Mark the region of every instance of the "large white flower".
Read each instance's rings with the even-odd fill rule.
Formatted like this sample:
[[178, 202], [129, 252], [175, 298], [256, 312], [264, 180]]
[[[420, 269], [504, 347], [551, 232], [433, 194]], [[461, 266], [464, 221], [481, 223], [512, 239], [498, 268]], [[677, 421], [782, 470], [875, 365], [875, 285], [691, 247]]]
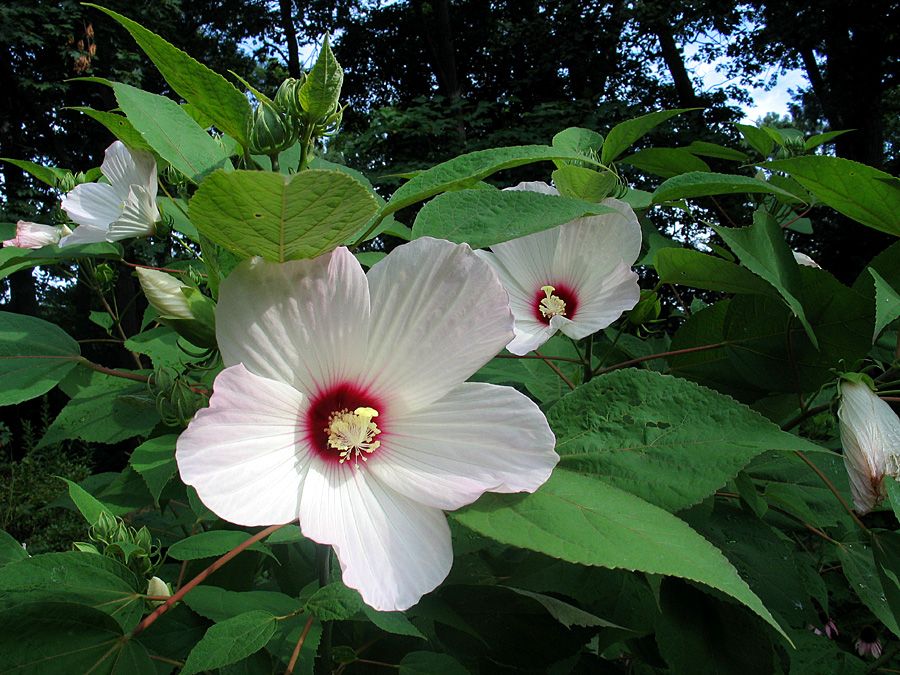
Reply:
[[130, 150], [120, 141], [115, 141], [106, 151], [101, 171], [110, 183], [84, 183], [75, 187], [63, 198], [62, 207], [73, 221], [79, 225], [73, 233], [60, 239], [60, 246], [120, 240], [135, 237], [149, 236], [155, 233], [155, 223], [160, 219], [157, 202], [156, 162], [152, 155], [144, 151]]
[[841, 384], [841, 401], [838, 413], [839, 425], [844, 461], [848, 473], [854, 508], [861, 514], [868, 513], [886, 497], [884, 478], [886, 474], [896, 477], [900, 476], [900, 419], [887, 403], [879, 398], [867, 384], [845, 380]]
[[446, 578], [452, 562], [450, 534], [443, 511], [471, 503], [485, 492], [533, 492], [547, 479], [558, 460], [547, 420], [534, 403], [511, 388], [464, 381], [505, 346], [512, 336], [512, 320], [505, 292], [492, 269], [466, 246], [424, 237], [397, 249], [365, 273], [346, 247], [315, 259], [276, 264], [257, 258], [241, 263], [222, 284], [216, 312], [217, 336], [226, 368], [216, 379], [209, 408], [199, 411], [178, 441], [176, 456], [183, 480], [196, 488], [202, 501], [220, 517], [247, 527], [283, 523], [298, 519], [305, 537], [334, 546], [346, 585], [358, 589], [366, 603], [380, 610], [404, 610]]
[[[490, 252], [478, 252], [494, 266], [509, 294], [510, 306], [515, 317], [515, 337], [506, 349], [520, 356], [538, 348], [559, 330], [573, 339], [580, 339], [610, 325], [624, 312], [634, 307], [640, 296], [636, 273], [630, 269], [641, 249], [641, 229], [637, 218], [629, 204], [612, 198], [602, 201], [603, 205], [615, 209], [616, 213], [582, 218], [554, 228], [492, 246]], [[543, 183], [523, 183], [513, 188], [557, 195], [555, 189]]]
[[19, 220], [16, 226], [16, 235], [13, 239], [2, 241], [3, 247], [14, 247], [30, 249], [36, 249], [45, 246], [58, 243], [63, 235], [72, 234], [67, 226], [55, 226]]

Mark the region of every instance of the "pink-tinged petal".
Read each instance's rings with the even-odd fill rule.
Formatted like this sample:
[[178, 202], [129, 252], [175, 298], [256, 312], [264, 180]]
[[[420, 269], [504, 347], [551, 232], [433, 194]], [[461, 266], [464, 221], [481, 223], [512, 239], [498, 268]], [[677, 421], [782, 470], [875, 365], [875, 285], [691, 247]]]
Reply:
[[519, 190], [552, 195], [559, 195], [558, 190], [544, 182], [540, 181], [534, 181], [532, 182], [522, 182], [513, 187], [503, 188], [506, 190]]
[[610, 273], [623, 261], [630, 266], [635, 262], [640, 251], [642, 235], [639, 223], [630, 205], [615, 199], [606, 199], [602, 205], [617, 209], [617, 213], [594, 216], [578, 219], [562, 226], [558, 244], [554, 255], [553, 270], [556, 280], [569, 283], [572, 287], [578, 287], [591, 277], [604, 276]]
[[382, 486], [369, 474], [365, 465], [358, 468], [345, 464], [318, 462], [306, 476], [300, 508], [300, 523], [303, 534], [314, 541], [333, 546], [341, 565], [343, 582], [348, 586], [357, 589], [366, 603], [380, 611], [402, 611], [412, 606], [425, 594], [437, 587], [449, 573], [453, 557], [450, 532], [443, 512], [414, 502]]
[[12, 239], [1, 242], [4, 247], [8, 246], [21, 248], [36, 249], [41, 247], [58, 243], [63, 233], [62, 226], [54, 226], [19, 220], [16, 227], [16, 236]]
[[424, 237], [397, 248], [387, 257], [375, 264], [367, 274], [372, 300], [371, 338], [365, 379], [379, 392], [383, 391], [396, 412], [421, 408], [439, 398], [466, 379], [501, 350], [513, 337], [513, 318], [509, 308], [508, 297], [493, 268], [465, 245]]
[[485, 492], [533, 492], [548, 479], [559, 458], [554, 450], [555, 438], [538, 406], [527, 397], [511, 388], [481, 383], [464, 383], [437, 401], [405, 417], [391, 421], [390, 431], [382, 435], [380, 448], [369, 459], [367, 467], [374, 477], [390, 488], [420, 503], [436, 508], [452, 510], [473, 502]]
[[[626, 262], [620, 262], [616, 267], [602, 276], [591, 276], [583, 280], [578, 289], [579, 302], [576, 316], [570, 321], [558, 321], [558, 328], [565, 334], [574, 339], [580, 339], [607, 327], [626, 311], [632, 309], [640, 299], [640, 289], [638, 283], [638, 276]], [[552, 317], [551, 326], [556, 321], [565, 317]]]
[[139, 150], [131, 150], [120, 141], [116, 141], [106, 149], [104, 162], [101, 166], [101, 171], [109, 180], [118, 197], [120, 202], [125, 202], [133, 185], [141, 186], [155, 200], [157, 192], [156, 161], [150, 153]]
[[369, 329], [369, 293], [365, 275], [360, 265], [347, 249], [343, 247], [315, 259], [295, 261], [279, 264], [255, 258], [243, 262], [222, 282], [216, 312], [217, 338], [225, 365], [242, 363], [253, 373], [286, 383], [310, 396], [333, 384], [354, 381], [365, 363]]
[[123, 215], [124, 200], [119, 198], [115, 190], [111, 185], [103, 183], [82, 183], [66, 194], [62, 200], [62, 207], [73, 221], [79, 225], [104, 229], [108, 229], [108, 225]]
[[108, 241], [109, 231], [105, 228], [100, 228], [88, 225], [82, 225], [75, 228], [71, 234], [62, 237], [59, 242], [59, 247], [62, 248], [68, 246], [79, 244], [88, 244]]
[[217, 376], [209, 407], [199, 411], [177, 441], [176, 458], [183, 481], [195, 488], [202, 502], [221, 518], [243, 526], [259, 526], [291, 522], [298, 517], [303, 482], [312, 458], [299, 422], [307, 402], [303, 395], [286, 384], [251, 374], [241, 364], [224, 370]]
[[122, 213], [110, 226], [109, 241], [116, 241], [128, 238], [150, 236], [156, 233], [155, 223], [159, 220], [159, 213], [155, 197], [150, 195], [145, 188], [138, 186], [132, 186], [128, 196], [124, 203]]
[[517, 315], [515, 327], [515, 337], [506, 347], [509, 352], [515, 355], [521, 356], [539, 348], [551, 338], [560, 327], [554, 324], [553, 319], [565, 319], [561, 317], [553, 317], [549, 325], [530, 319], [519, 320]]

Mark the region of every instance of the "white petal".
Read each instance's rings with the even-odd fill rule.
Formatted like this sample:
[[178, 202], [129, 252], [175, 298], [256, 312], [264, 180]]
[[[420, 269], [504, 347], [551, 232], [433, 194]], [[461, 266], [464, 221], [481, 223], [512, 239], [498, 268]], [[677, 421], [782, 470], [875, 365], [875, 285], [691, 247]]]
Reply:
[[155, 234], [156, 230], [155, 224], [159, 219], [159, 213], [155, 197], [150, 195], [145, 188], [135, 185], [130, 190], [127, 198], [124, 203], [122, 213], [110, 226], [109, 241], [115, 241], [135, 237], [149, 236]]
[[101, 172], [108, 178], [120, 201], [125, 202], [133, 185], [141, 186], [155, 200], [157, 192], [156, 163], [152, 155], [144, 151], [136, 150], [131, 150], [120, 141], [116, 141], [106, 149], [104, 162], [101, 166]]
[[886, 493], [883, 481], [886, 473], [896, 477], [900, 471], [897, 460], [900, 455], [900, 420], [887, 403], [880, 399], [866, 384], [844, 381], [841, 385], [841, 402], [838, 415], [843, 452], [855, 508], [861, 514], [867, 513], [885, 498]]
[[124, 199], [120, 198], [112, 186], [104, 183], [82, 183], [66, 194], [62, 200], [62, 207], [71, 219], [79, 225], [105, 229], [114, 221], [123, 215]]
[[334, 382], [355, 380], [365, 362], [369, 327], [369, 299], [366, 278], [360, 265], [349, 251], [342, 247], [329, 254], [312, 259], [277, 264], [257, 257], [241, 263], [221, 285], [216, 312], [217, 338], [225, 365], [242, 363], [253, 373], [289, 384], [299, 391], [312, 394]]
[[14, 246], [19, 248], [36, 249], [44, 246], [58, 243], [62, 234], [62, 227], [41, 224], [28, 221], [18, 220], [16, 227], [16, 236], [10, 240], [3, 241], [2, 246]]
[[540, 181], [536, 181], [532, 182], [522, 182], [513, 187], [503, 188], [506, 190], [518, 190], [542, 193], [542, 194], [559, 195], [558, 190], [544, 182]]
[[[580, 339], [610, 325], [614, 321], [625, 311], [632, 309], [640, 299], [640, 289], [638, 285], [638, 276], [626, 262], [620, 262], [615, 268], [603, 276], [589, 274], [576, 286], [579, 303], [576, 313], [571, 321], [560, 321], [558, 327], [565, 334], [574, 339]], [[553, 317], [561, 319], [565, 317]]]
[[548, 479], [559, 458], [554, 450], [555, 440], [544, 415], [535, 403], [512, 388], [480, 383], [464, 383], [436, 402], [403, 418], [391, 420], [390, 431], [380, 435], [381, 445], [369, 459], [367, 467], [383, 484], [418, 502], [437, 508], [452, 510], [473, 502], [485, 492], [533, 492]]
[[304, 535], [317, 542], [334, 546], [346, 585], [359, 591], [366, 603], [380, 611], [402, 611], [412, 606], [426, 593], [437, 587], [449, 572], [453, 558], [449, 528], [442, 511], [423, 506], [381, 486], [367, 471], [365, 465], [359, 468], [320, 461], [307, 474], [300, 507], [300, 525]]
[[396, 404], [399, 411], [420, 408], [439, 398], [466, 379], [501, 350], [512, 338], [513, 317], [509, 309], [508, 297], [493, 268], [465, 245], [424, 237], [399, 247], [372, 267], [367, 275], [372, 299], [372, 321], [366, 379]]
[[538, 349], [552, 337], [558, 331], [558, 326], [554, 325], [553, 319], [561, 319], [565, 317], [553, 317], [549, 325], [533, 320], [516, 321], [514, 331], [516, 336], [507, 346], [507, 350], [514, 355], [522, 356], [531, 351]]
[[[553, 280], [554, 258], [561, 232], [561, 226], [509, 241], [496, 244], [490, 248], [497, 260], [520, 285], [526, 293], [530, 316], [533, 317], [533, 306], [535, 295], [540, 292], [540, 288]], [[513, 307], [518, 321], [520, 313]]]
[[59, 248], [79, 244], [85, 244], [96, 243], [108, 240], [109, 231], [105, 228], [100, 228], [87, 225], [82, 225], [75, 228], [75, 230], [70, 234], [62, 237], [59, 242]]
[[183, 481], [195, 487], [202, 502], [221, 518], [243, 526], [259, 526], [286, 523], [298, 518], [302, 484], [311, 459], [300, 420], [306, 403], [303, 395], [283, 383], [254, 375], [239, 365], [224, 369], [216, 378], [209, 408], [200, 410], [177, 441], [176, 458]]
[[558, 244], [554, 257], [553, 270], [556, 281], [564, 281], [573, 286], [579, 286], [587, 276], [603, 276], [610, 273], [623, 261], [629, 265], [633, 264], [640, 252], [642, 235], [639, 223], [630, 205], [615, 199], [606, 199], [602, 205], [617, 209], [618, 213], [595, 216], [578, 219], [562, 226]]

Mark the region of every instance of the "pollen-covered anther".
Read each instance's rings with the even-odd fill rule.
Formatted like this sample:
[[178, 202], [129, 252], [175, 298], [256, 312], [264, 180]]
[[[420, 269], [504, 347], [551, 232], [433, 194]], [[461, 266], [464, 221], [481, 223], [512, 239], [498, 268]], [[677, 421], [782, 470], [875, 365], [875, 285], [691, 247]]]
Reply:
[[340, 463], [352, 460], [357, 467], [360, 459], [367, 461], [366, 454], [370, 454], [380, 446], [380, 441], [373, 440], [375, 436], [381, 432], [372, 420], [379, 415], [375, 409], [367, 407], [360, 407], [351, 412], [345, 409], [332, 414], [329, 419], [329, 425], [326, 430], [328, 434], [328, 446], [339, 451]]
[[540, 301], [539, 308], [542, 315], [547, 318], [551, 318], [554, 316], [565, 316], [566, 312], [566, 302], [561, 298], [553, 294], [556, 289], [550, 285], [545, 285], [540, 288], [547, 296]]

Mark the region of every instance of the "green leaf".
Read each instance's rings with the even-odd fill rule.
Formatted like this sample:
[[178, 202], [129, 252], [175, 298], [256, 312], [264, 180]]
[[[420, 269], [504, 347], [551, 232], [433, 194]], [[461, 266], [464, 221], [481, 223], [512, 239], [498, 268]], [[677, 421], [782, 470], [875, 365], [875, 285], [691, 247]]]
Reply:
[[670, 675], [754, 675], [774, 672], [774, 656], [771, 643], [761, 625], [744, 609], [709, 595], [680, 580], [664, 579], [660, 587], [659, 599], [661, 614], [657, 622], [656, 640], [661, 654], [670, 667]]
[[112, 83], [118, 103], [134, 127], [160, 156], [181, 172], [190, 180], [198, 184], [213, 171], [228, 165], [228, 153], [176, 103], [169, 98], [155, 94], [121, 83]]
[[768, 157], [774, 148], [775, 144], [775, 140], [761, 128], [749, 125], [735, 124], [734, 126], [740, 131], [746, 142], [764, 157]]
[[873, 340], [876, 339], [885, 327], [900, 316], [900, 294], [873, 269], [869, 266], [868, 270], [874, 280], [875, 284], [876, 300], [875, 305], [876, 315], [875, 330]]
[[799, 266], [785, 240], [783, 234], [771, 215], [763, 211], [754, 212], [753, 225], [737, 229], [713, 226], [714, 231], [720, 236], [750, 271], [767, 281], [779, 292], [803, 326], [810, 341], [818, 349], [818, 340], [797, 296], [801, 285]]
[[251, 106], [243, 93], [225, 79], [168, 42], [130, 19], [98, 5], [89, 5], [104, 12], [121, 23], [153, 62], [174, 91], [210, 118], [218, 128], [239, 141], [243, 145], [247, 145], [248, 126], [251, 115]]
[[40, 396], [54, 387], [75, 367], [80, 356], [79, 344], [56, 325], [31, 316], [0, 312], [0, 402], [0, 406], [11, 405]]
[[58, 261], [64, 261], [86, 258], [121, 260], [123, 255], [123, 250], [121, 244], [108, 242], [67, 246], [62, 249], [55, 245], [46, 246], [38, 249], [23, 249], [16, 247], [8, 247], [0, 248], [0, 278], [4, 278], [15, 272], [46, 264], [52, 264]]
[[611, 171], [605, 171], [599, 172], [592, 169], [570, 165], [565, 165], [552, 172], [553, 182], [562, 196], [598, 203], [609, 197], [618, 184], [618, 177]]
[[363, 609], [364, 604], [357, 590], [348, 588], [341, 582], [332, 582], [316, 591], [307, 603], [306, 609], [318, 619], [322, 621], [347, 619]]
[[780, 429], [762, 416], [730, 398], [685, 380], [637, 369], [621, 369], [593, 379], [566, 396], [547, 412], [548, 421], [557, 438], [557, 450], [561, 456], [560, 467], [602, 480], [665, 509], [675, 511], [700, 502], [732, 478], [755, 456], [769, 449], [809, 450], [809, 443]]
[[712, 143], [701, 141], [694, 141], [684, 149], [695, 155], [705, 156], [745, 163], [749, 157], [744, 152]]
[[309, 169], [289, 177], [271, 173], [254, 171], [216, 172], [204, 181], [190, 202], [190, 215], [199, 232], [214, 242], [244, 256], [258, 255], [277, 262], [314, 257], [332, 250], [342, 244], [373, 216], [377, 208], [376, 202], [363, 185], [343, 172]]
[[789, 635], [797, 648], [789, 653], [790, 659], [790, 675], [867, 675], [870, 671], [866, 662], [846, 650], [842, 644], [823, 635], [818, 635], [808, 629], [790, 630]]
[[45, 447], [62, 440], [78, 438], [89, 442], [114, 443], [140, 435], [147, 435], [159, 422], [159, 416], [154, 402], [148, 393], [146, 384], [99, 373], [92, 373], [89, 383], [75, 394], [50, 426], [37, 447]]
[[843, 572], [850, 586], [859, 598], [895, 636], [900, 636], [900, 627], [887, 599], [877, 570], [871, 545], [867, 534], [858, 530], [852, 530], [842, 538], [837, 547], [837, 553], [841, 563]]
[[388, 612], [378, 611], [367, 605], [363, 605], [362, 611], [369, 621], [382, 630], [395, 634], [411, 636], [426, 639], [426, 638], [406, 617], [402, 612]]
[[406, 654], [398, 665], [400, 675], [434, 675], [438, 673], [442, 675], [469, 675], [469, 671], [464, 668], [461, 664], [452, 657], [446, 654], [434, 652], [417, 651]]
[[818, 340], [818, 349], [811, 343], [806, 332], [783, 302], [760, 295], [738, 295], [731, 299], [723, 322], [723, 335], [729, 361], [746, 380], [764, 391], [777, 392], [815, 391], [822, 384], [833, 379], [832, 368], [845, 368], [864, 357], [871, 347], [874, 327], [874, 312], [871, 301], [839, 283], [824, 270], [804, 266], [799, 268], [802, 283], [795, 298], [806, 310], [806, 317]]
[[[227, 553], [246, 541], [251, 536], [244, 532], [228, 530], [211, 530], [190, 536], [171, 545], [168, 550], [168, 556], [179, 560], [193, 560], [210, 557], [218, 557]], [[271, 552], [259, 543], [255, 543], [246, 549], [261, 552], [272, 557]]]
[[446, 191], [471, 187], [488, 176], [498, 171], [540, 161], [571, 160], [585, 162], [596, 165], [600, 163], [571, 150], [540, 145], [529, 145], [483, 150], [465, 154], [437, 165], [418, 174], [399, 188], [392, 196], [382, 211], [383, 216]]
[[[570, 127], [556, 134], [553, 138], [551, 143], [552, 147], [571, 151], [596, 161], [599, 157], [605, 140], [602, 135], [592, 130], [578, 127]], [[570, 164], [557, 163], [558, 167], [565, 166]]]
[[620, 163], [629, 164], [639, 169], [665, 178], [669, 178], [691, 172], [709, 172], [710, 168], [706, 163], [684, 148], [646, 148], [619, 160]]
[[194, 675], [202, 671], [209, 670], [237, 662], [262, 649], [273, 635], [276, 627], [276, 618], [270, 613], [257, 610], [239, 615], [216, 624], [209, 629], [204, 637], [192, 650], [181, 672], [184, 675]]
[[132, 467], [142, 476], [156, 503], [158, 503], [160, 494], [167, 483], [177, 473], [177, 466], [175, 458], [175, 445], [178, 435], [170, 434], [151, 439], [138, 446], [133, 452], [129, 460]]
[[451, 514], [469, 528], [507, 544], [545, 553], [551, 556], [582, 564], [642, 571], [691, 579], [720, 590], [743, 603], [783, 634], [782, 630], [769, 612], [718, 550], [683, 522], [671, 514], [631, 494], [595, 479], [558, 467], [547, 482], [532, 495], [488, 493], [472, 505]]
[[101, 610], [112, 617], [126, 630], [134, 628], [140, 620], [144, 609], [144, 603], [138, 592], [138, 583], [131, 571], [114, 559], [101, 555], [76, 551], [48, 553], [5, 565], [0, 569], [0, 597], [5, 605], [57, 600], [87, 605]]
[[602, 149], [601, 161], [604, 165], [608, 165], [637, 140], [661, 123], [681, 113], [698, 109], [696, 108], [688, 108], [654, 112], [619, 124], [610, 130]]
[[840, 130], [838, 131], [832, 131], [814, 135], [808, 138], [805, 143], [804, 149], [808, 151], [828, 142], [837, 137], [850, 132], [851, 130]]
[[893, 177], [889, 174], [863, 164], [846, 159], [822, 155], [812, 155], [768, 162], [762, 166], [768, 169], [787, 172], [807, 190], [833, 209], [865, 225], [892, 235], [900, 236], [900, 220], [897, 216], [900, 211], [900, 191], [889, 182]]
[[59, 181], [65, 177], [69, 172], [65, 170], [54, 167], [47, 167], [29, 161], [6, 158], [0, 158], [0, 161], [4, 161], [15, 165], [22, 169], [35, 178], [45, 183], [55, 190], [59, 185]]
[[667, 247], [658, 250], [653, 263], [662, 283], [674, 283], [690, 287], [732, 293], [749, 293], [778, 297], [778, 293], [771, 285], [749, 270], [736, 264], [712, 255], [689, 249]]
[[539, 603], [553, 617], [567, 628], [574, 626], [593, 627], [608, 627], [621, 629], [622, 627], [604, 620], [592, 614], [554, 597], [543, 594], [507, 586], [511, 590], [519, 594], [532, 599]]
[[51, 673], [94, 673], [106, 675], [157, 675], [157, 671], [143, 646], [135, 640], [124, 641], [122, 628], [105, 613], [87, 606], [63, 602], [36, 602], [6, 608], [0, 612], [0, 673], [14, 673], [18, 675], [47, 675]]
[[585, 216], [616, 212], [612, 208], [576, 199], [521, 190], [501, 190], [479, 189], [449, 192], [435, 197], [420, 210], [413, 226], [413, 237], [429, 236], [459, 243], [468, 243], [474, 250], [555, 227]]
[[309, 122], [313, 123], [333, 111], [338, 101], [343, 81], [343, 72], [331, 49], [327, 34], [315, 64], [308, 74], [298, 94], [300, 105], [307, 114]]
[[154, 150], [126, 116], [111, 112], [98, 111], [87, 107], [73, 107], [69, 109], [81, 112], [102, 124], [119, 140], [130, 148], [147, 151], [156, 154]]
[[28, 558], [28, 554], [23, 546], [4, 530], [0, 530], [0, 566]]
[[67, 484], [69, 495], [79, 511], [90, 526], [99, 522], [101, 515], [105, 515], [115, 521], [115, 514], [104, 504], [77, 484], [65, 478], [60, 478]]
[[758, 193], [779, 195], [793, 199], [792, 194], [763, 180], [746, 176], [714, 173], [692, 172], [670, 178], [657, 187], [653, 194], [653, 203], [657, 204], [681, 199], [723, 194], [751, 194]]

